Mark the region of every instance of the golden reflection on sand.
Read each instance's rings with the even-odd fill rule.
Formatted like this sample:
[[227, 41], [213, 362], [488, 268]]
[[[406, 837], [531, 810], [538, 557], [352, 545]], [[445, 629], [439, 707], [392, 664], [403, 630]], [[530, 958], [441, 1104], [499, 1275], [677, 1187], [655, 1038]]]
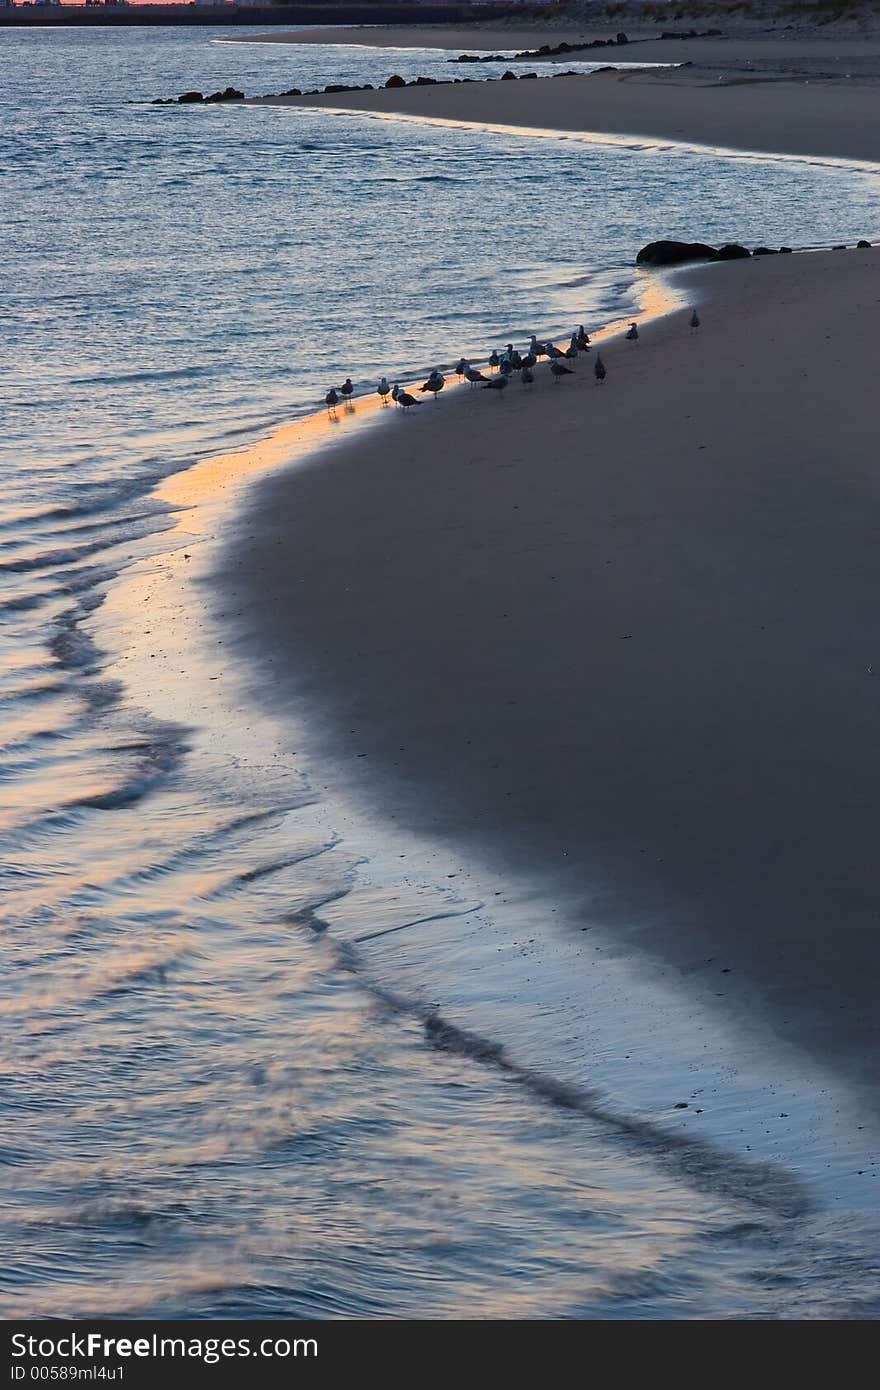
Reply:
[[[397, 415], [396, 407], [384, 404], [376, 393], [356, 396], [353, 406], [340, 405], [332, 414], [324, 410], [308, 417], [281, 425], [268, 437], [236, 451], [208, 458], [165, 480], [155, 495], [177, 511], [176, 528], [190, 535], [203, 533], [207, 525], [206, 505], [213, 508], [227, 500], [230, 490], [273, 470], [307, 458], [351, 437], [347, 427], [374, 424]], [[636, 294], [640, 307], [633, 316], [641, 322], [658, 319], [683, 308], [687, 300], [681, 291], [652, 271], [635, 271]], [[593, 345], [604, 343], [625, 331], [632, 319], [619, 319], [590, 334]], [[467, 384], [456, 380], [451, 366], [445, 368], [449, 374], [442, 396], [458, 395]], [[438, 402], [423, 401], [428, 422]], [[417, 390], [411, 383], [406, 389]]]

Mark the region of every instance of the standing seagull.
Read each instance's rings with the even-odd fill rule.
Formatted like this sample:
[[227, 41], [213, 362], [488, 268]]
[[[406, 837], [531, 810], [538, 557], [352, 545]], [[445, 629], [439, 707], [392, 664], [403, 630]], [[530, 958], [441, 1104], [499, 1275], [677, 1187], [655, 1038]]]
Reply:
[[493, 349], [488, 358], [488, 365], [493, 370], [497, 370], [500, 362], [500, 358], [498, 352]]
[[325, 404], [328, 411], [328, 415], [332, 416], [334, 414], [340, 398], [336, 390], [332, 387], [327, 393], [325, 397]]
[[377, 391], [382, 401], [383, 406], [387, 406], [387, 397], [391, 392], [391, 388], [387, 382], [387, 378], [384, 375], [380, 380], [377, 387]]
[[600, 354], [597, 354], [594, 364], [594, 373], [597, 383], [601, 384], [605, 381], [606, 375], [606, 369]]
[[530, 366], [524, 365], [521, 370], [521, 381], [523, 386], [531, 386], [534, 382], [534, 374]]
[[468, 365], [463, 374], [465, 378], [472, 386], [479, 383], [487, 382], [489, 379], [485, 376], [479, 370]]
[[427, 380], [420, 388], [421, 393], [432, 393], [436, 402], [438, 392], [442, 390], [445, 383], [445, 379], [438, 369], [433, 369]]
[[639, 335], [637, 324], [633, 322], [625, 336], [626, 340], [631, 341], [638, 341]]
[[692, 330], [699, 329], [701, 321], [696, 309], [693, 309], [690, 321], [690, 326]]
[[469, 365], [468, 361], [462, 357], [461, 357], [455, 368], [455, 373], [460, 379], [464, 377], [466, 371]]
[[563, 376], [575, 374], [571, 368], [565, 365], [562, 361], [556, 360], [550, 362], [550, 370], [553, 375], [555, 382], [558, 382]]
[[397, 403], [405, 413], [414, 405], [419, 405], [423, 404], [415, 397], [405, 390], [398, 390]]
[[340, 389], [340, 393], [344, 398], [346, 403], [350, 403], [354, 390], [353, 384], [350, 377], [347, 377]]
[[578, 348], [582, 351], [587, 351], [590, 345], [590, 340], [589, 336], [586, 332], [582, 323], [578, 328], [576, 335], [577, 343]]

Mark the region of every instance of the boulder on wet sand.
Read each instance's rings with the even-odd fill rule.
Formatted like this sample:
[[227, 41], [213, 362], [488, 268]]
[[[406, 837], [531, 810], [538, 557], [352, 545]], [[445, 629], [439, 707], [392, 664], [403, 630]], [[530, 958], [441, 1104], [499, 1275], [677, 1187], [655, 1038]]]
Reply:
[[637, 255], [636, 263], [640, 265], [657, 266], [672, 265], [694, 260], [714, 258], [717, 254], [716, 248], [703, 243], [689, 243], [671, 240], [663, 240], [650, 243], [642, 248]]
[[398, 88], [406, 86], [406, 82], [400, 75], [394, 74], [388, 78], [385, 84], [384, 84], [386, 88]]
[[712, 259], [720, 261], [726, 261], [747, 258], [749, 258], [751, 254], [747, 248], [735, 243], [730, 243], [723, 246], [715, 253]]
[[228, 87], [222, 91], [218, 91], [211, 94], [205, 98], [206, 103], [214, 103], [244, 99], [244, 93], [228, 85]]

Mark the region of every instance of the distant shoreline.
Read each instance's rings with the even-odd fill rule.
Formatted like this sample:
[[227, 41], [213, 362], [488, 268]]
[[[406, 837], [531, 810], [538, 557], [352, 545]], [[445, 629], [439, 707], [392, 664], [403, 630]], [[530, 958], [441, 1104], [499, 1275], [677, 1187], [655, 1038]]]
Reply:
[[[252, 99], [268, 105], [315, 107], [485, 125], [676, 141], [745, 151], [880, 162], [880, 124], [875, 117], [880, 95], [880, 35], [831, 39], [813, 28], [804, 33], [685, 39], [672, 43], [632, 30], [630, 44], [530, 61], [548, 81], [489, 81], [484, 78], [501, 76], [498, 68], [449, 62], [449, 79], [443, 84], [301, 96], [279, 95]], [[563, 76], [558, 66], [586, 60], [614, 68], [615, 63], [662, 65], [646, 71], [612, 70], [590, 76]], [[411, 33], [423, 45], [461, 50], [462, 33], [425, 29]], [[482, 30], [480, 46], [493, 47], [506, 37], [509, 46], [527, 47], [535, 33]], [[289, 44], [331, 41], [325, 29], [303, 37], [278, 36]], [[369, 40], [377, 46], [400, 41], [399, 31], [380, 30]], [[609, 38], [607, 26], [567, 34], [571, 38]], [[365, 38], [355, 30], [340, 30], [332, 41], [351, 44]], [[558, 43], [561, 30], [543, 36]]]

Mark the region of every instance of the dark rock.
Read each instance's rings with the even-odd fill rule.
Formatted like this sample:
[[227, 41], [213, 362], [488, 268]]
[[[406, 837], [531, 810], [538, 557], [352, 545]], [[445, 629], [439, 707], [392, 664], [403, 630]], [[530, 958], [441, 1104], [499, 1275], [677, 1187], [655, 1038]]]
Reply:
[[860, 239], [857, 243], [857, 249], [871, 249], [871, 244], [868, 240]]
[[604, 65], [595, 69], [593, 75], [606, 73], [617, 72], [618, 68], [612, 65]]
[[726, 261], [746, 258], [750, 258], [750, 252], [745, 248], [738, 244], [726, 244], [715, 253], [712, 259], [718, 261]]
[[556, 53], [566, 53], [571, 52], [573, 46], [566, 42], [560, 42], [557, 46]]
[[205, 98], [206, 103], [213, 103], [244, 99], [244, 93], [230, 86], [222, 91], [214, 92]]
[[458, 57], [457, 61], [460, 63], [476, 63], [480, 61], [479, 56], [468, 54], [463, 54]]
[[845, 244], [838, 244], [840, 245], [835, 245], [832, 249], [836, 251], [848, 249]]
[[671, 265], [694, 260], [715, 258], [719, 254], [714, 247], [701, 243], [688, 243], [670, 240], [651, 242], [640, 250], [635, 261], [638, 265], [658, 266]]
[[515, 73], [507, 69], [502, 75], [501, 80], [517, 80]]
[[780, 254], [792, 254], [792, 248], [787, 246], [783, 246], [779, 248]]
[[406, 86], [405, 80], [399, 75], [396, 74], [389, 77], [385, 84], [385, 88], [400, 88]]
[[177, 99], [178, 103], [191, 103], [204, 101], [205, 99], [202, 93], [197, 91], [191, 91], [180, 95]]
[[297, 88], [291, 88], [286, 91], [283, 95], [294, 96], [301, 96], [302, 94], [301, 90]]
[[425, 76], [419, 76], [415, 81], [415, 85], [419, 86], [426, 85], [437, 85], [437, 80], [431, 77]]
[[538, 75], [536, 72], [528, 72], [530, 73], [521, 74], [519, 80], [528, 80], [537, 79]]
[[754, 257], [773, 255], [778, 254], [778, 250], [761, 246], [754, 249], [752, 253]]
[[616, 36], [616, 43], [619, 45], [627, 44], [629, 42], [628, 37], [625, 32], [619, 32]]
[[347, 92], [358, 89], [348, 85], [342, 84], [328, 84], [324, 89], [325, 94], [331, 94]]
[[675, 1104], [674, 1108], [678, 1110], [682, 1110], [688, 1108], [689, 1108], [688, 1103], [680, 1102]]

